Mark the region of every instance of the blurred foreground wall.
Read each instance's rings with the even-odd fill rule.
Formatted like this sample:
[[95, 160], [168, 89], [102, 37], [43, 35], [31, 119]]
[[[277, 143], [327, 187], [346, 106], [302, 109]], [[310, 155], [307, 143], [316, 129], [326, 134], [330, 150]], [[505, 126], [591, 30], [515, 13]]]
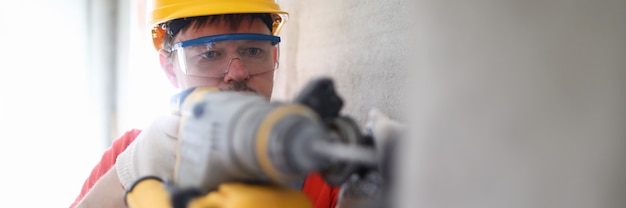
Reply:
[[402, 147], [397, 200], [399, 207], [528, 208], [584, 207], [589, 208], [626, 208], [626, 0], [577, 1], [504, 1], [418, 0], [414, 11], [416, 31], [414, 35], [418, 52], [411, 70], [414, 89], [411, 116], [412, 134]]

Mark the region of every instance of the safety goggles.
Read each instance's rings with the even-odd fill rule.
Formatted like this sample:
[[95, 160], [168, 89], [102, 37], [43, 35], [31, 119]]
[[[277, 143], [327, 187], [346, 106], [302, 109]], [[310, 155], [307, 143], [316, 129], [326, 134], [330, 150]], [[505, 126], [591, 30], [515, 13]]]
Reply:
[[[175, 52], [175, 57], [181, 69], [186, 75], [213, 78], [223, 78], [228, 72], [236, 58], [243, 65], [250, 75], [260, 74], [270, 71], [275, 70], [278, 57], [277, 47], [281, 37], [259, 34], [226, 34], [224, 35], [207, 36], [195, 39], [179, 42], [173, 45], [172, 52]], [[276, 51], [276, 57], [274, 56]]]

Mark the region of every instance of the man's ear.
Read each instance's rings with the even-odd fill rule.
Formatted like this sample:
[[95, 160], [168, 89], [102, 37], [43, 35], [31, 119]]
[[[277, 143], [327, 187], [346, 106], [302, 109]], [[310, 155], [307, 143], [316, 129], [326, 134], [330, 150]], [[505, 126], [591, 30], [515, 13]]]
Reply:
[[280, 50], [278, 46], [276, 47], [275, 47], [273, 51], [274, 59], [273, 58], [274, 64], [274, 69], [278, 69], [279, 65], [279, 57], [280, 53], [279, 49]]
[[160, 64], [167, 78], [174, 87], [177, 88], [179, 87], [176, 73], [174, 71], [174, 67], [171, 58], [171, 53], [161, 49], [159, 52]]

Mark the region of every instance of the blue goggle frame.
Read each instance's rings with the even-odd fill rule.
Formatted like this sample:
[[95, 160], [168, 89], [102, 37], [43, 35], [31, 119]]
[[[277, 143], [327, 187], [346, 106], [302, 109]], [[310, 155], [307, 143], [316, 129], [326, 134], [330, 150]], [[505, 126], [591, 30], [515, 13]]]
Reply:
[[195, 39], [179, 42], [172, 46], [172, 51], [189, 46], [206, 43], [233, 40], [266, 40], [271, 41], [273, 45], [277, 44], [281, 41], [280, 37], [276, 36], [262, 34], [246, 33], [241, 33], [237, 34], [228, 34], [208, 36], [202, 37]]

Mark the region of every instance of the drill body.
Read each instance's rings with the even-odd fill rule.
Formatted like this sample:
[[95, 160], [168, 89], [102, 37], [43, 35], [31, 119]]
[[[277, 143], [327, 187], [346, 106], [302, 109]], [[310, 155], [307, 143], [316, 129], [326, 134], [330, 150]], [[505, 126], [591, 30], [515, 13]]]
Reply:
[[[166, 196], [164, 207], [186, 207], [193, 204], [205, 204], [197, 207], [241, 207], [232, 204], [239, 204], [244, 201], [276, 198], [279, 202], [287, 197], [300, 207], [310, 207], [311, 205], [303, 194], [288, 187], [289, 183], [301, 181], [311, 172], [319, 172], [329, 185], [340, 185], [355, 173], [375, 169], [379, 160], [375, 151], [373, 138], [361, 134], [360, 128], [350, 117], [338, 115], [343, 103], [340, 97], [335, 93], [331, 79], [319, 79], [306, 86], [293, 103], [269, 102], [262, 97], [251, 93], [221, 91], [210, 87], [198, 87], [182, 93], [176, 99], [176, 112], [180, 117], [175, 171], [173, 181], [161, 181], [157, 178], [148, 177], [140, 180], [127, 190], [125, 199], [130, 208], [138, 208], [145, 204], [153, 203], [153, 196]], [[280, 197], [255, 197], [260, 189]], [[240, 194], [248, 195], [253, 197], [234, 197]], [[267, 203], [271, 207], [279, 207], [276, 203]], [[285, 207], [295, 207], [289, 204]]]

